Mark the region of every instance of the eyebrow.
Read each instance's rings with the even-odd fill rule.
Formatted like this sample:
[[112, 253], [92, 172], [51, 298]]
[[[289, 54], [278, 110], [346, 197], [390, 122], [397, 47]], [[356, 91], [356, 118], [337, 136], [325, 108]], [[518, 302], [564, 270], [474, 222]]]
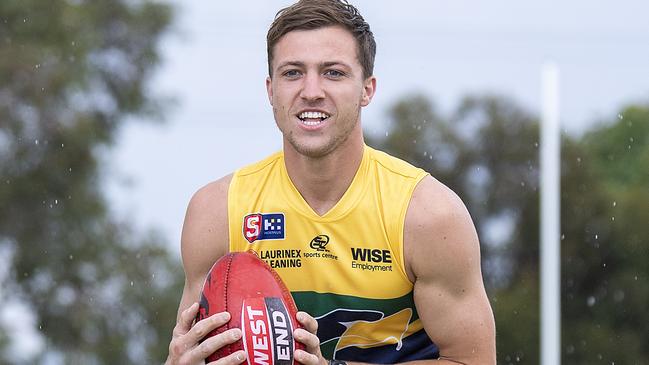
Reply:
[[[348, 69], [352, 68], [345, 63], [341, 61], [326, 61], [328, 62], [323, 62], [319, 64], [319, 67], [326, 68], [326, 67], [337, 66], [341, 66]], [[304, 62], [300, 61], [286, 61], [278, 66], [277, 68], [278, 70], [287, 67], [292, 66], [304, 68], [306, 64]]]

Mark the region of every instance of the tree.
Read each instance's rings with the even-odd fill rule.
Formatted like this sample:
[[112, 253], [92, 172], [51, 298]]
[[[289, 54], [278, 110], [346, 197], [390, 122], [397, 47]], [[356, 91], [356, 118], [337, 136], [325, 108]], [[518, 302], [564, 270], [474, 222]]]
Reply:
[[[412, 94], [395, 103], [389, 114], [386, 137], [368, 138], [368, 142], [425, 169], [455, 191], [465, 202], [475, 221], [482, 244], [483, 274], [497, 322], [498, 364], [538, 363], [539, 355], [539, 213], [538, 123], [536, 118], [507, 98], [489, 95], [465, 98], [454, 113], [447, 117], [440, 116], [426, 97]], [[616, 363], [641, 364], [649, 362], [646, 344], [649, 338], [645, 325], [649, 320], [645, 305], [649, 300], [649, 288], [643, 284], [649, 274], [646, 263], [649, 259], [646, 247], [649, 210], [649, 107], [635, 105], [621, 110], [616, 122], [602, 125], [580, 137], [563, 136], [562, 143], [562, 355], [565, 363]]]
[[[102, 0], [89, 2], [56, 0], [44, 2], [34, 0], [0, 1], [0, 251], [10, 253], [2, 262], [11, 268], [1, 284], [11, 295], [0, 299], [0, 306], [8, 301], [21, 302], [36, 314], [39, 330], [46, 339], [47, 351], [39, 356], [60, 363], [149, 363], [163, 360], [174, 319], [182, 276], [178, 266], [161, 246], [161, 239], [153, 234], [143, 236], [110, 215], [102, 190], [102, 164], [105, 152], [111, 145], [119, 128], [128, 117], [155, 118], [160, 107], [145, 86], [159, 62], [157, 43], [171, 23], [171, 9], [163, 3], [151, 1]], [[5, 350], [1, 355], [13, 364], [20, 360]]]
[[649, 320], [645, 304], [649, 302], [649, 289], [644, 283], [649, 273], [646, 263], [649, 259], [646, 243], [649, 236], [647, 225], [649, 216], [649, 106], [636, 105], [623, 108], [616, 119], [588, 132], [579, 141], [571, 141], [564, 149], [562, 220], [564, 228], [562, 277], [563, 285], [562, 295], [564, 359], [565, 363], [608, 363], [643, 364], [649, 362], [649, 351], [646, 347], [649, 337], [645, 323]]
[[374, 145], [421, 167], [455, 191], [465, 202], [476, 224], [482, 244], [482, 257], [485, 280], [497, 322], [499, 363], [505, 364], [518, 362], [534, 363], [538, 356], [538, 123], [534, 117], [509, 99], [497, 95], [470, 96], [463, 99], [455, 112], [448, 117], [440, 116], [427, 98], [421, 95], [412, 95], [399, 100], [390, 110], [386, 138], [368, 138], [368, 143]]

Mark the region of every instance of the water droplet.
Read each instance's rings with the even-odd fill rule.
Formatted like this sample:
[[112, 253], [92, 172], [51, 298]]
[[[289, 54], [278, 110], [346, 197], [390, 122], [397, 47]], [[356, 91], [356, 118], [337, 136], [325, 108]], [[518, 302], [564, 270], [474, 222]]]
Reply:
[[638, 275], [634, 276], [634, 280], [637, 281], [638, 280], [638, 276], [636, 276]]
[[23, 23], [26, 23], [28, 19], [26, 18], [24, 18], [23, 21]]
[[134, 286], [134, 282], [132, 280], [130, 283], [131, 286]]
[[520, 183], [521, 187], [525, 187], [525, 185], [526, 185], [524, 181], [523, 181]]
[[619, 120], [622, 120], [623, 119], [623, 115], [622, 114], [618, 114], [617, 116]]
[[577, 163], [581, 163], [582, 160], [581, 157], [577, 157]]
[[66, 146], [62, 143], [61, 146], [63, 148]]
[[594, 296], [589, 296], [587, 299], [587, 304], [590, 308], [591, 307], [596, 303], [596, 300]]
[[615, 216], [612, 216], [611, 219], [613, 221], [615, 221]]
[[565, 239], [565, 234], [561, 234], [561, 235], [560, 239], [563, 240]]
[[597, 240], [598, 238], [598, 234], [595, 234], [594, 238]]
[[68, 169], [70, 173], [71, 171], [72, 173], [72, 168], [71, 167]]
[[386, 138], [387, 137], [389, 136], [389, 132], [386, 131], [385, 134]]
[[606, 268], [607, 266], [606, 262], [605, 264], [604, 262], [602, 265], [603, 268]]
[[74, 257], [71, 253], [69, 256], [69, 260], [73, 260], [74, 258]]
[[36, 69], [40, 68], [41, 65], [40, 64], [36, 64], [35, 67]]
[[630, 137], [629, 140], [632, 144], [634, 142], [634, 138], [632, 137]]
[[71, 44], [72, 46], [76, 46], [76, 42], [74, 41], [72, 41]]
[[58, 205], [58, 199], [55, 199], [55, 205]]
[[612, 203], [613, 207], [616, 207], [617, 203], [616, 201], [613, 201], [613, 205]]
[[424, 151], [424, 156], [427, 156], [428, 152], [426, 151]]
[[34, 145], [39, 145], [39, 140], [37, 139], [35, 139], [34, 143], [36, 144]]

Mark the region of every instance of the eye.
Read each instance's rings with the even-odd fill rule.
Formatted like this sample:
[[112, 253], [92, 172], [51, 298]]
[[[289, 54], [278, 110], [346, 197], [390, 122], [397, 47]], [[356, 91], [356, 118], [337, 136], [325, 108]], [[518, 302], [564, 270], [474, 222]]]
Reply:
[[291, 69], [287, 70], [281, 74], [285, 77], [290, 78], [296, 78], [300, 76], [301, 74], [299, 70], [294, 69]]
[[335, 78], [333, 79], [341, 78], [345, 76], [345, 73], [342, 72], [338, 70], [332, 69], [325, 71], [324, 75], [330, 78]]

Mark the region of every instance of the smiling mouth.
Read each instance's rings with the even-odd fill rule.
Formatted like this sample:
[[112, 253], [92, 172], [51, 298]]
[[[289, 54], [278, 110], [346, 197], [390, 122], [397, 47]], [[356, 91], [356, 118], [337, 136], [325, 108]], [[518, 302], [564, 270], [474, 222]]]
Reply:
[[315, 126], [321, 124], [322, 122], [330, 117], [330, 115], [322, 112], [301, 112], [297, 117], [301, 120], [304, 125], [311, 126]]

